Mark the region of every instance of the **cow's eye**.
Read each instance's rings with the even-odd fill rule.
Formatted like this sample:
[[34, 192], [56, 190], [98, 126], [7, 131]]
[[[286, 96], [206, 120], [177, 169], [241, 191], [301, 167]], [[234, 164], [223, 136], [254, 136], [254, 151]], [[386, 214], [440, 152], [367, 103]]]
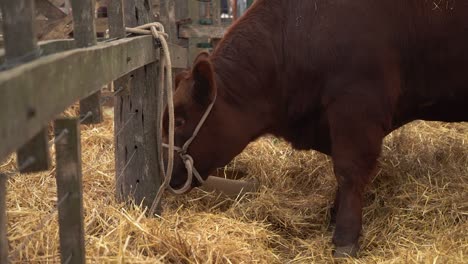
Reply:
[[179, 128], [183, 126], [185, 124], [185, 120], [182, 118], [176, 118], [175, 121], [175, 128]]

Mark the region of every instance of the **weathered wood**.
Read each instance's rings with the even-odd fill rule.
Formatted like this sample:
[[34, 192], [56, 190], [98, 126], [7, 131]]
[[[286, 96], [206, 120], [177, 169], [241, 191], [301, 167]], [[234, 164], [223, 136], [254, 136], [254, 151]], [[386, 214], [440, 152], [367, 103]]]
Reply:
[[[77, 47], [79, 48], [92, 46], [97, 44], [94, 12], [95, 0], [72, 0], [71, 2], [73, 18], [73, 34]], [[94, 124], [102, 122], [103, 117], [102, 114], [102, 108], [100, 104], [101, 92], [99, 89], [97, 92], [82, 100], [80, 100], [80, 116], [85, 116], [90, 112], [92, 113], [91, 117], [86, 119], [82, 124]]]
[[[75, 43], [73, 39], [68, 39], [66, 40], [54, 40], [44, 41], [38, 42], [39, 48], [41, 51], [41, 55], [44, 56], [52, 54], [69, 50], [75, 48]], [[4, 49], [0, 49], [0, 63], [3, 63], [4, 61], [5, 52]]]
[[188, 43], [187, 39], [178, 38], [178, 27], [177, 23], [180, 19], [187, 18], [188, 14], [188, 2], [185, 0], [168, 0], [160, 2], [160, 20], [169, 36], [169, 45], [172, 46], [171, 53], [172, 64], [174, 69], [186, 69], [189, 64], [188, 51]]
[[[158, 123], [158, 114], [157, 95], [160, 88], [157, 82], [158, 70], [157, 65], [153, 63], [131, 73], [128, 84], [130, 93], [116, 96], [114, 121], [115, 127], [115, 153], [116, 183], [116, 198], [125, 201], [133, 201], [137, 204], [150, 207], [161, 183], [159, 162], [160, 152], [156, 139], [161, 131], [156, 128]], [[153, 16], [151, 8], [146, 0], [124, 0], [125, 25], [131, 27], [148, 23], [153, 21]]]
[[125, 27], [124, 20], [123, 5], [122, 0], [110, 0], [110, 2], [107, 8], [108, 8], [108, 22], [109, 32], [110, 38], [121, 38], [125, 37]]
[[210, 25], [198, 25], [192, 24], [194, 25], [184, 25], [180, 26], [179, 31], [179, 38], [197, 38], [201, 37], [208, 38], [222, 38], [226, 32], [229, 26], [225, 26], [221, 25], [222, 26]]
[[0, 174], [0, 263], [9, 263], [8, 256], [8, 249], [7, 228], [7, 223], [6, 206], [7, 180], [7, 176], [4, 174]]
[[169, 48], [171, 57], [172, 67], [174, 69], [186, 69], [188, 66], [188, 52], [187, 48], [180, 46], [176, 44], [168, 43]]
[[48, 20], [41, 23], [38, 23], [36, 27], [38, 31], [37, 36], [39, 40], [43, 40], [60, 39], [69, 38], [73, 31], [73, 23], [72, 16], [67, 16], [60, 19], [52, 20]]
[[98, 90], [104, 85], [136, 69], [153, 62], [158, 58], [159, 53], [154, 47], [154, 42], [152, 36], [140, 36], [132, 38], [123, 39], [101, 44], [96, 46], [54, 54], [0, 73], [0, 125], [0, 137], [3, 141], [0, 145], [0, 160], [32, 138], [49, 121], [76, 101], [89, 95]]
[[97, 44], [96, 37], [96, 31], [94, 21], [95, 21], [94, 12], [94, 0], [71, 0], [71, 2], [74, 26], [73, 29], [73, 34], [76, 41], [76, 44], [78, 48], [92, 46]]
[[108, 28], [108, 18], [97, 18], [95, 21], [96, 35], [97, 36], [105, 32]]
[[[30, 0], [19, 0], [15, 1], [0, 1], [3, 17], [3, 24], [5, 43], [5, 61], [7, 68], [36, 59], [39, 55], [33, 23], [34, 23], [34, 2]], [[22, 172], [35, 172], [43, 170], [48, 170], [50, 167], [50, 161], [49, 150], [47, 140], [47, 132], [44, 127], [41, 131], [35, 131], [39, 134], [31, 138], [29, 142], [21, 147], [17, 153], [17, 159], [19, 167], [23, 167], [23, 162], [31, 157], [35, 158], [35, 162], [26, 168], [22, 168]], [[33, 109], [28, 109], [26, 115], [31, 116], [35, 115]], [[11, 113], [10, 118], [15, 120], [15, 113]], [[19, 28], [22, 30], [17, 30]]]
[[36, 12], [41, 14], [48, 18], [49, 19], [59, 19], [64, 17], [67, 16], [62, 10], [47, 0], [35, 0]]
[[37, 41], [35, 37], [35, 32], [33, 24], [34, 22], [34, 2], [30, 0], [24, 0], [6, 1], [0, 1], [2, 12], [4, 38], [4, 42], [6, 53], [6, 62], [16, 63], [19, 61], [24, 62], [32, 60], [36, 58], [34, 52], [37, 51]]
[[[28, 173], [41, 171], [49, 169], [50, 164], [50, 160], [47, 129], [43, 129], [33, 137], [25, 147], [20, 148], [17, 152], [17, 162], [20, 168], [20, 173]], [[32, 163], [28, 166], [24, 166], [30, 158], [34, 159]], [[45, 152], [47, 154], [42, 154]]]
[[81, 156], [81, 145], [79, 123], [78, 119], [60, 119], [55, 121], [55, 136], [60, 135], [65, 129], [67, 133], [55, 143], [56, 147], [56, 172], [58, 217], [59, 229], [60, 243], [61, 263], [85, 263], [84, 225], [83, 214], [82, 179]]
[[212, 3], [211, 8], [212, 8], [211, 12], [213, 20], [213, 25], [218, 26], [221, 24], [221, 9], [220, 11], [221, 5], [220, 0], [212, 0]]

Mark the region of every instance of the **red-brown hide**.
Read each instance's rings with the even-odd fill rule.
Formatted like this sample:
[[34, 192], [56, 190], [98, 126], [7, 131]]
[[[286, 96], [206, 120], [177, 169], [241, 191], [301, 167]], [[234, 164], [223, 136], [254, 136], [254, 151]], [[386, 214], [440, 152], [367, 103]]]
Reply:
[[[194, 166], [204, 178], [215, 169], [225, 165], [244, 149], [248, 143], [265, 134], [272, 134], [287, 140], [297, 149], [313, 149], [332, 156], [338, 187], [331, 219], [336, 223], [333, 241], [336, 247], [336, 257], [345, 254], [356, 255], [362, 220], [362, 200], [364, 188], [374, 173], [383, 138], [398, 127], [417, 119], [453, 122], [468, 121], [468, 1], [444, 0], [437, 5], [433, 1], [411, 0], [363, 0], [359, 1], [339, 0], [312, 1], [308, 0], [257, 0], [244, 16], [236, 21], [211, 55], [203, 54], [198, 57], [192, 68], [176, 77], [175, 114], [178, 121], [175, 134], [176, 145], [181, 146], [190, 136], [215, 94], [217, 98], [213, 109], [198, 135], [187, 150], [194, 159]], [[180, 159], [176, 159], [171, 185], [176, 188], [186, 181], [186, 170]]]

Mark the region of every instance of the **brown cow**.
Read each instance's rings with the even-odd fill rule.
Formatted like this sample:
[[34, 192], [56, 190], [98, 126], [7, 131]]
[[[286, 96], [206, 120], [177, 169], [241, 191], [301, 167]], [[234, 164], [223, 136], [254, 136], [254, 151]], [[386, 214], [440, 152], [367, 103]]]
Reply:
[[[200, 53], [191, 69], [177, 75], [174, 99], [176, 121], [175, 144], [180, 147], [193, 136], [191, 143], [178, 150], [185, 162], [192, 157], [194, 167], [202, 179], [193, 178], [188, 189], [197, 186], [215, 169], [228, 163], [252, 141], [265, 134], [271, 134], [286, 139], [298, 150], [316, 150], [332, 156], [338, 187], [332, 213], [336, 225], [333, 238], [335, 256], [356, 255], [362, 222], [363, 190], [375, 172], [383, 138], [393, 130], [416, 119], [455, 122], [468, 121], [468, 1], [443, 0], [439, 1], [407, 0], [325, 0], [321, 1], [303, 0], [257, 0], [245, 15], [234, 23], [212, 54]], [[187, 171], [183, 161], [176, 156], [171, 186], [176, 189], [187, 183]], [[194, 136], [194, 130], [205, 114], [206, 120]]]

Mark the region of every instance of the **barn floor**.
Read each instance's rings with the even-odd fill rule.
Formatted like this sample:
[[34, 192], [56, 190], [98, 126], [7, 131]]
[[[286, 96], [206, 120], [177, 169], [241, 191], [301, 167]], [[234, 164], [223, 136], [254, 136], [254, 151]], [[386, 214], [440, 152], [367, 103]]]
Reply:
[[[114, 177], [112, 108], [107, 108], [105, 123], [95, 126], [82, 126], [85, 222], [87, 259], [89, 263], [202, 263], [331, 263], [331, 232], [328, 228], [328, 211], [333, 197], [335, 184], [330, 159], [315, 152], [294, 151], [284, 141], [267, 137], [253, 143], [228, 166], [228, 170], [246, 173], [245, 179], [256, 178], [261, 184], [260, 192], [232, 200], [198, 190], [182, 197], [165, 195], [162, 219], [147, 219], [140, 208], [126, 208], [114, 201]], [[368, 189], [364, 214], [365, 221], [359, 259], [344, 261], [344, 263], [468, 263], [468, 124], [450, 124], [415, 122], [386, 137], [378, 175]], [[56, 187], [53, 170], [45, 173], [15, 176], [8, 181], [8, 233], [12, 263], [59, 263], [57, 214], [50, 216], [56, 201]], [[1, 170], [14, 171], [14, 157], [0, 165]]]

